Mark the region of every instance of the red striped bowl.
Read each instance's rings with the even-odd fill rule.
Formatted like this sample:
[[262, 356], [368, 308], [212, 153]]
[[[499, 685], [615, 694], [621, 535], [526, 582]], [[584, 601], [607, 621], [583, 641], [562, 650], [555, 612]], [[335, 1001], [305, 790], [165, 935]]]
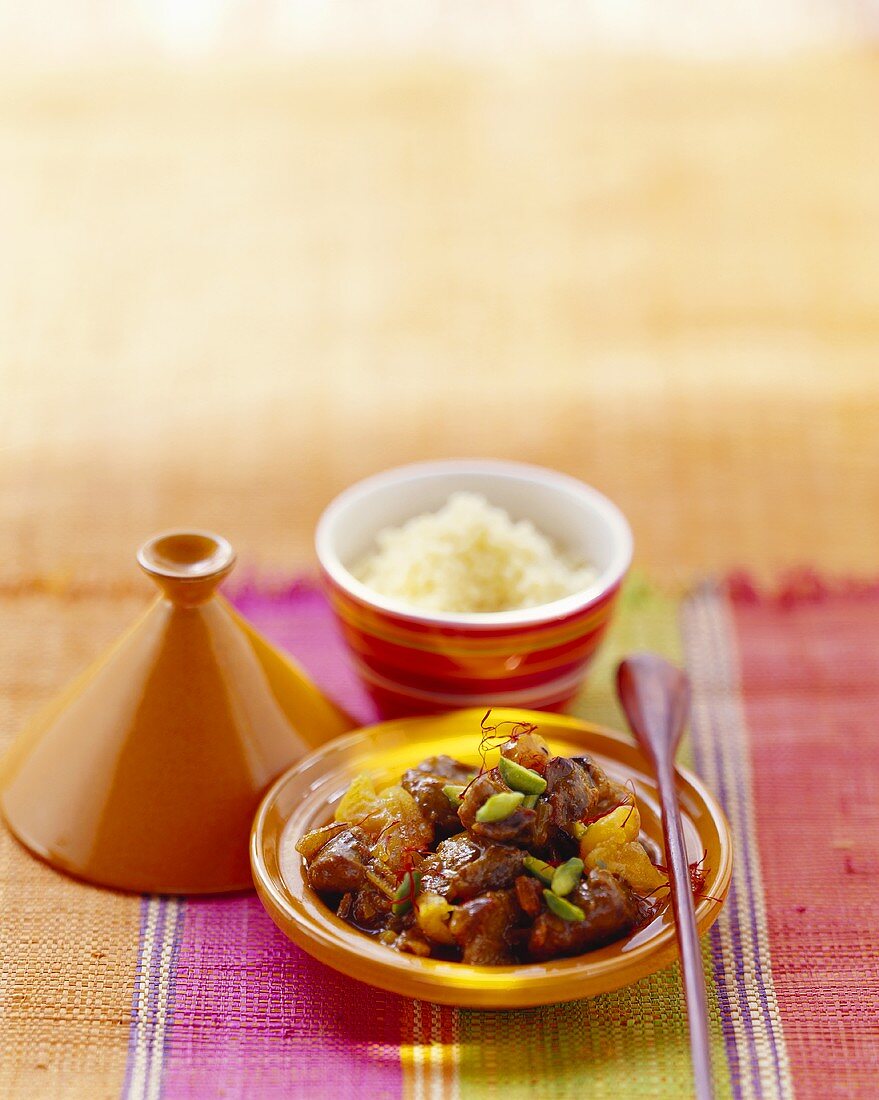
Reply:
[[[355, 484], [331, 502], [318, 523], [316, 550], [334, 609], [360, 675], [385, 715], [426, 713], [471, 706], [503, 706], [561, 710], [573, 699], [610, 621], [621, 582], [631, 562], [632, 534], [618, 507], [594, 489], [563, 474], [533, 466], [489, 460], [419, 464], [395, 469]], [[480, 492], [516, 519], [528, 518], [559, 545], [580, 554], [598, 570], [595, 581], [584, 590], [554, 602], [522, 610], [472, 614], [419, 611], [374, 592], [355, 579], [346, 567], [370, 551], [379, 530], [441, 507], [453, 492], [461, 490]]]

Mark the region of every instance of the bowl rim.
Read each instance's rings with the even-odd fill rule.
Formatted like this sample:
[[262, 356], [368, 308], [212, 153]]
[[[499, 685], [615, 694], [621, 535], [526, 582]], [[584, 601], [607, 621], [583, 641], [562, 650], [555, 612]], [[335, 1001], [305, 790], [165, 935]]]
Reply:
[[[596, 957], [593, 952], [540, 964], [521, 964], [499, 967], [480, 967], [388, 951], [328, 912], [325, 921], [313, 922], [307, 913], [301, 916], [292, 900], [276, 884], [266, 862], [264, 837], [267, 819], [282, 788], [299, 772], [363, 738], [453, 717], [457, 721], [482, 715], [481, 708], [469, 708], [435, 716], [397, 719], [376, 723], [343, 735], [308, 754], [273, 783], [260, 803], [251, 831], [250, 854], [254, 884], [265, 909], [286, 935], [322, 962], [340, 970], [338, 952], [345, 951], [346, 967], [342, 972], [368, 984], [397, 992], [396, 980], [404, 976], [418, 988], [405, 994], [437, 1002], [483, 1008], [522, 1007], [593, 995], [572, 983], [603, 983], [598, 993], [612, 990], [669, 965], [678, 955], [676, 928], [672, 920], [643, 942], [609, 958]], [[733, 856], [731, 830], [724, 811], [704, 782], [687, 768], [676, 767], [678, 784], [690, 789], [704, 808], [718, 836], [720, 861], [713, 871], [712, 894], [696, 900], [696, 920], [700, 936], [714, 923], [724, 906], [731, 882]], [[622, 732], [573, 716], [510, 708], [495, 708], [501, 718], [514, 714], [523, 719], [548, 719], [556, 728], [590, 735], [612, 743], [618, 751], [644, 762], [644, 775], [653, 776], [644, 753]], [[469, 1000], [465, 995], [471, 976], [480, 978], [483, 995]], [[516, 992], [516, 1004], [506, 1006], [495, 994], [510, 990], [511, 978]], [[335, 925], [342, 925], [344, 938], [357, 937], [353, 960], [350, 945], [341, 946]], [[561, 997], [556, 982], [571, 982]], [[555, 995], [547, 1000], [548, 988]]]
[[[630, 525], [619, 507], [597, 489], [570, 475], [537, 465], [497, 459], [446, 459], [398, 466], [360, 480], [338, 494], [323, 511], [316, 527], [315, 546], [319, 564], [332, 582], [360, 603], [406, 620], [428, 625], [480, 628], [514, 627], [541, 624], [566, 618], [598, 602], [616, 589], [632, 563], [633, 537]], [[339, 517], [348, 507], [379, 489], [415, 479], [430, 479], [457, 474], [488, 474], [542, 486], [563, 489], [588, 503], [610, 531], [615, 547], [611, 561], [586, 588], [557, 600], [527, 608], [495, 612], [444, 612], [419, 609], [376, 592], [356, 579], [342, 562], [335, 549], [332, 530]]]

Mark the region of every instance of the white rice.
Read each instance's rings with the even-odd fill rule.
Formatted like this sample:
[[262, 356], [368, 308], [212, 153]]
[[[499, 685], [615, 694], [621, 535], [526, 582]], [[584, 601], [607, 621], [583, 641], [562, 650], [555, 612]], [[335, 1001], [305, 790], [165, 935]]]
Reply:
[[399, 527], [382, 529], [376, 537], [377, 549], [354, 566], [353, 575], [376, 592], [419, 609], [447, 612], [482, 613], [519, 609], [544, 604], [584, 589], [595, 579], [595, 569], [560, 550], [528, 520], [514, 521], [504, 509], [491, 505], [483, 495], [461, 491], [453, 494], [437, 512], [416, 516]]

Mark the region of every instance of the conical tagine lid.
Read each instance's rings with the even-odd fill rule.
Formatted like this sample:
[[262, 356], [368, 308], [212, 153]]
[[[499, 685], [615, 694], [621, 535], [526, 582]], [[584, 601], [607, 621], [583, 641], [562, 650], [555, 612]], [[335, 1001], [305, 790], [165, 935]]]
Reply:
[[251, 887], [248, 846], [251, 822], [261, 796], [276, 777], [311, 748], [353, 727], [353, 721], [328, 700], [293, 662], [270, 645], [214, 589], [233, 567], [235, 555], [227, 540], [205, 532], [175, 531], [154, 537], [139, 550], [138, 563], [158, 584], [162, 593], [141, 619], [22, 734], [3, 763], [0, 802], [10, 828], [27, 847], [56, 867], [101, 885], [144, 892], [184, 893], [228, 891]]

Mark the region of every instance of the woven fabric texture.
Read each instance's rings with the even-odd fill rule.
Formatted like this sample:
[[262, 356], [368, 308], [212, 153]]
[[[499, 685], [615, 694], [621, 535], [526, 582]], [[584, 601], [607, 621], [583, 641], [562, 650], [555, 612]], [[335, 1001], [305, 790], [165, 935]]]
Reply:
[[[5, 833], [0, 841], [2, 980], [0, 984], [0, 1094], [5, 1096], [244, 1097], [532, 1097], [549, 1079], [557, 1097], [612, 1097], [636, 1084], [640, 1096], [679, 1097], [690, 1091], [686, 1024], [676, 966], [610, 996], [523, 1012], [487, 1013], [440, 1008], [372, 990], [323, 967], [283, 939], [253, 897], [189, 900], [121, 897], [69, 881], [29, 858]], [[682, 599], [635, 578], [627, 588], [621, 614], [578, 708], [586, 717], [619, 725], [609, 672], [621, 652], [646, 645], [685, 661], [695, 682], [692, 730], [683, 755], [706, 777], [724, 802], [737, 844], [734, 882], [723, 917], [704, 942], [717, 1087], [721, 1097], [869, 1096], [879, 1067], [879, 993], [872, 964], [878, 946], [869, 913], [876, 900], [877, 755], [871, 725], [879, 690], [877, 594], [869, 590], [830, 593], [812, 583], [789, 589], [783, 599], [760, 597], [750, 585], [706, 586]], [[72, 668], [110, 636], [138, 604], [134, 599], [24, 595], [6, 598], [5, 669], [16, 669], [4, 692], [4, 730], [13, 727], [45, 686], [43, 666], [28, 660], [42, 614], [55, 666]], [[370, 703], [350, 671], [322, 597], [303, 582], [269, 591], [253, 585], [237, 592], [238, 606], [365, 721], [371, 717]], [[48, 630], [61, 605], [70, 630]]]
[[[760, 5], [761, 58], [698, 63], [625, 56], [498, 56], [495, 64], [420, 58], [326, 59], [264, 67], [198, 65], [39, 72], [0, 65], [0, 441], [0, 585], [52, 573], [103, 582], [129, 578], [132, 549], [152, 531], [181, 523], [220, 530], [247, 560], [289, 572], [311, 559], [314, 522], [331, 497], [358, 478], [404, 461], [486, 454], [558, 467], [595, 485], [616, 500], [633, 524], [640, 561], [664, 577], [712, 574], [742, 563], [767, 571], [805, 560], [839, 572], [873, 570], [879, 535], [879, 396], [876, 385], [879, 302], [879, 159], [875, 142], [878, 57], [867, 50], [855, 56], [764, 57], [766, 5]], [[505, 25], [520, 5], [504, 4]], [[570, 19], [585, 5], [563, 4]]]

